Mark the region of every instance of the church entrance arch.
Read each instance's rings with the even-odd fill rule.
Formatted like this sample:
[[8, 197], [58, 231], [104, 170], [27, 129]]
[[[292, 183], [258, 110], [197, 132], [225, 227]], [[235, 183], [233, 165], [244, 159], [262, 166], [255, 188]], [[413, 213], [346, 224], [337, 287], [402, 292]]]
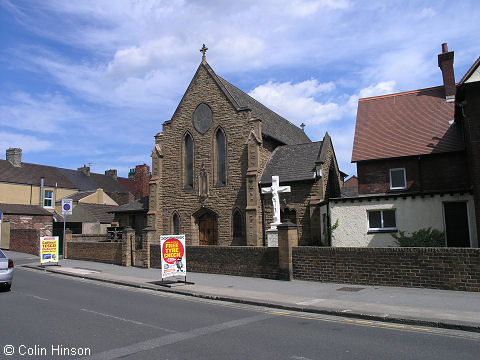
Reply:
[[198, 228], [198, 233], [199, 245], [217, 245], [217, 214], [209, 209], [203, 208], [194, 214]]

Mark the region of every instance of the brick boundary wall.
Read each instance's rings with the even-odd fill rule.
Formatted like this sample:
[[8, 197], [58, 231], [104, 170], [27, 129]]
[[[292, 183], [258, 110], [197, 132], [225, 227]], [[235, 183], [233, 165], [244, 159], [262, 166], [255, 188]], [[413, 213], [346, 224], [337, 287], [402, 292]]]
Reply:
[[302, 280], [370, 285], [431, 288], [480, 292], [480, 249], [476, 248], [336, 248], [314, 247], [298, 247], [293, 249], [293, 270], [295, 279]]
[[122, 265], [122, 242], [103, 242], [101, 243], [72, 241], [67, 243], [67, 258], [71, 259], [93, 261], [113, 264]]
[[72, 234], [72, 239], [73, 241], [82, 242], [104, 242], [108, 240], [107, 234]]
[[39, 240], [40, 235], [38, 230], [34, 229], [10, 229], [10, 251], [15, 251], [34, 255], [39, 256]]
[[[186, 252], [187, 256], [187, 271], [205, 273], [210, 273], [250, 277], [258, 277], [272, 279], [278, 279], [278, 251], [276, 248], [236, 246], [187, 246]], [[151, 253], [150, 257], [151, 261], [151, 267], [157, 268], [161, 268], [161, 250], [160, 245], [151, 245]]]

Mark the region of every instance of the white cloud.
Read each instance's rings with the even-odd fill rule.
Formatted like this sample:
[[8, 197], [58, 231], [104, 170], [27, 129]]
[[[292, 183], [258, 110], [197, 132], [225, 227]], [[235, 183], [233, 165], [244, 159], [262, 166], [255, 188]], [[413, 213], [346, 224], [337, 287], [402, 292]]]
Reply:
[[320, 83], [315, 78], [294, 84], [290, 82], [278, 83], [271, 81], [254, 89], [248, 94], [297, 125], [303, 122], [306, 124], [317, 124], [340, 118], [338, 111], [339, 107], [337, 103], [327, 101], [323, 103], [316, 100], [319, 95], [330, 92], [336, 87], [332, 82], [326, 83]]
[[7, 149], [13, 147], [17, 148], [21, 148], [25, 152], [38, 152], [52, 148], [52, 142], [45, 140], [41, 140], [36, 137], [22, 134], [10, 133], [11, 132], [0, 131], [0, 149]]
[[82, 114], [74, 109], [67, 101], [64, 96], [57, 94], [44, 94], [34, 97], [27, 93], [21, 92], [16, 92], [8, 99], [3, 99], [4, 104], [0, 105], [0, 124], [9, 127], [25, 131], [29, 131], [37, 133], [57, 133], [66, 131], [63, 125], [76, 121], [82, 117]]

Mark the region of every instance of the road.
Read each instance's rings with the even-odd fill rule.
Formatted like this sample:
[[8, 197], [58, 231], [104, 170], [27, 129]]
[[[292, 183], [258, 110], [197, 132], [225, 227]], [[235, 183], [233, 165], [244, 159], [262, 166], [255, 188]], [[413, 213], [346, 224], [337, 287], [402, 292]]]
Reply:
[[[480, 334], [376, 322], [286, 311], [186, 297], [95, 282], [22, 268], [21, 261], [17, 261], [14, 282], [11, 292], [0, 292], [1, 319], [0, 324], [0, 359], [51, 359], [72, 358], [73, 353], [84, 355], [91, 359], [292, 359], [299, 360], [326, 359], [477, 359], [480, 351]], [[11, 357], [4, 354], [13, 350]]]

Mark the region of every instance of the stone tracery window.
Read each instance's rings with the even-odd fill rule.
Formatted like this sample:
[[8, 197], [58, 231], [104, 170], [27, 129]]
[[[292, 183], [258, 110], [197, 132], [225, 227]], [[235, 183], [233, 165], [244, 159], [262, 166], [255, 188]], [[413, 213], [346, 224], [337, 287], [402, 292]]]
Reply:
[[243, 219], [241, 213], [239, 209], [235, 209], [233, 215], [233, 237], [236, 238], [242, 238], [243, 236]]

